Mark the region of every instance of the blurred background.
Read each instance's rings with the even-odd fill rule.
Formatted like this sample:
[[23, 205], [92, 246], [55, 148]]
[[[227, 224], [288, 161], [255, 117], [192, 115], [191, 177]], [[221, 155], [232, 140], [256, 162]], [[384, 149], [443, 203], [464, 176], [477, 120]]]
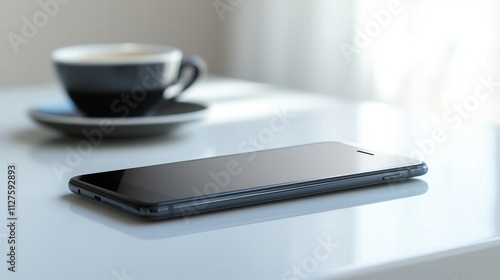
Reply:
[[103, 1], [42, 0], [38, 1], [2, 1], [0, 12], [0, 32], [4, 39], [0, 41], [0, 87], [52, 82], [55, 78], [50, 60], [50, 52], [57, 47], [76, 44], [119, 42], [140, 42], [166, 44], [178, 47], [187, 55], [198, 54], [206, 60], [211, 74], [257, 81], [355, 100], [375, 100], [394, 104], [405, 108], [443, 113], [457, 104], [464, 104], [478, 112], [474, 117], [500, 121], [500, 115], [495, 108], [500, 108], [499, 86], [494, 85], [487, 101], [475, 106], [469, 98], [484, 79], [500, 86], [500, 75], [498, 64], [500, 51], [497, 14], [500, 10], [499, 2], [491, 0], [418, 0], [414, 1], [396, 0], [317, 0], [313, 1], [287, 0], [211, 0], [199, 1], [174, 0], [150, 1], [116, 0]]

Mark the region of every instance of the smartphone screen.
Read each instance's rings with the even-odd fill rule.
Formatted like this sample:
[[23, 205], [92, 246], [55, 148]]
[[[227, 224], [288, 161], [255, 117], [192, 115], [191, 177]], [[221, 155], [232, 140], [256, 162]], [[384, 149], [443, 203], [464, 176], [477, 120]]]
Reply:
[[[120, 196], [152, 204], [173, 201], [183, 201], [195, 198], [219, 196], [227, 194], [235, 194], [258, 190], [277, 188], [289, 185], [315, 182], [381, 172], [394, 169], [399, 169], [423, 163], [421, 161], [404, 157], [371, 152], [340, 143], [330, 142], [238, 154], [211, 158], [172, 163], [83, 175], [73, 178], [72, 182], [76, 185], [91, 185], [94, 191], [105, 190], [107, 194], [114, 193]], [[410, 177], [412, 173], [402, 173], [402, 178]]]

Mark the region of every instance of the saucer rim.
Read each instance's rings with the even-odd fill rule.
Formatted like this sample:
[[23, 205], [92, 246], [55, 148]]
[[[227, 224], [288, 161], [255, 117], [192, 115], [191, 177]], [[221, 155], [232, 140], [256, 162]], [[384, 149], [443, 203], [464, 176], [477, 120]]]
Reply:
[[[29, 115], [33, 120], [41, 122], [66, 125], [76, 125], [97, 126], [102, 125], [104, 121], [111, 121], [111, 124], [118, 126], [131, 126], [154, 125], [174, 123], [178, 123], [188, 121], [199, 119], [206, 115], [209, 109], [209, 105], [199, 102], [189, 102], [179, 101], [177, 103], [192, 104], [204, 107], [199, 110], [191, 112], [177, 114], [167, 115], [141, 116], [135, 117], [125, 117], [121, 118], [107, 117], [89, 117], [73, 115], [69, 116], [65, 115], [59, 115], [43, 112], [40, 111], [41, 105], [36, 106], [29, 109]], [[59, 101], [60, 104], [65, 101]], [[57, 104], [57, 102], [52, 102], [53, 104]], [[47, 105], [51, 103], [43, 103]]]

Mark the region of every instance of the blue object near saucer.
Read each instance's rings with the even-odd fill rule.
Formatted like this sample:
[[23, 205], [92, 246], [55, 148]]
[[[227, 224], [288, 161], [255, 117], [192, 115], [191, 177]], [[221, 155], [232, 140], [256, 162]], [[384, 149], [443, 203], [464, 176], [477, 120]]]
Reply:
[[87, 117], [78, 111], [71, 101], [67, 100], [53, 102], [45, 104], [32, 108], [29, 112], [30, 117], [37, 122], [45, 126], [58, 130], [67, 134], [82, 137], [89, 137], [89, 135], [102, 133], [103, 137], [108, 138], [131, 137], [146, 136], [166, 133], [181, 124], [203, 118], [207, 110], [207, 106], [201, 104], [188, 102], [172, 102], [157, 110], [154, 115], [136, 117], [118, 118], [109, 118]]

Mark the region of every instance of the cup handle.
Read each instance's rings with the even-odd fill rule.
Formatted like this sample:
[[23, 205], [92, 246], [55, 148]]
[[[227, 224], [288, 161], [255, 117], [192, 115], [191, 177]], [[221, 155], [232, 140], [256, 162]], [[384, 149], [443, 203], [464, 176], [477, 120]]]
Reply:
[[[200, 77], [206, 74], [207, 70], [206, 64], [202, 58], [197, 56], [190, 56], [182, 59], [179, 71], [179, 75], [177, 81], [174, 85], [168, 87], [166, 93], [171, 95], [165, 97], [170, 101], [174, 101], [188, 88]], [[192, 73], [190, 77], [185, 77], [185, 69], [192, 69]], [[171, 91], [175, 91], [172, 95]]]

